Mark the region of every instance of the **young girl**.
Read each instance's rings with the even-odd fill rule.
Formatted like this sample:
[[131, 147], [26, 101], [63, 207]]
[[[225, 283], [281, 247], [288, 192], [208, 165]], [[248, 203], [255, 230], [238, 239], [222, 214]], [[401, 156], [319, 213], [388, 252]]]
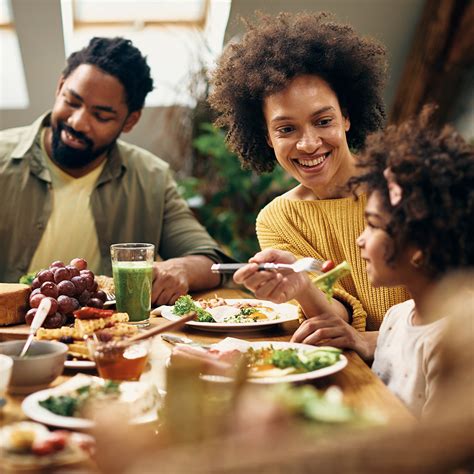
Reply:
[[425, 107], [420, 116], [398, 127], [393, 126], [369, 138], [364, 157], [364, 163], [371, 171], [356, 181], [367, 185], [369, 196], [365, 212], [367, 225], [357, 241], [367, 266], [367, 273], [372, 285], [389, 287], [403, 285], [413, 298], [389, 309], [381, 325], [374, 357], [373, 370], [410, 409], [415, 415], [420, 416], [429, 410], [431, 398], [436, 386], [438, 373], [438, 342], [445, 323], [444, 316], [427, 310], [430, 299], [435, 293], [438, 280], [450, 271], [474, 265], [474, 247], [472, 240], [474, 233], [474, 151], [452, 128], [445, 127], [440, 133], [430, 124], [434, 107]]

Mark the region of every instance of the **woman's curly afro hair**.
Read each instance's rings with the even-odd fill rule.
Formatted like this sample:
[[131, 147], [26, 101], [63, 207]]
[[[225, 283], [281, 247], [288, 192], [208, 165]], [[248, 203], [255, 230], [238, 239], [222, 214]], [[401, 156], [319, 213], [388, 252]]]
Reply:
[[231, 149], [237, 153], [245, 167], [261, 172], [273, 170], [276, 162], [273, 151], [268, 145], [266, 139], [266, 127], [263, 115], [263, 101], [265, 97], [285, 88], [291, 80], [300, 75], [311, 74], [319, 76], [329, 83], [337, 96], [343, 113], [350, 118], [352, 127], [347, 134], [348, 146], [356, 150], [361, 148], [368, 134], [381, 128], [385, 118], [384, 103], [381, 95], [386, 73], [385, 48], [374, 40], [360, 37], [352, 27], [331, 21], [330, 15], [323, 13], [314, 14], [306, 13], [295, 14], [281, 13], [275, 17], [260, 15], [257, 25], [248, 25], [248, 31], [240, 42], [230, 44], [225, 50], [211, 79], [212, 87], [209, 102], [218, 114], [216, 125], [227, 129], [227, 142]]
[[66, 66], [62, 74], [65, 79], [78, 67], [83, 64], [89, 64], [95, 66], [118, 79], [124, 87], [126, 94], [126, 99], [129, 112], [134, 112], [143, 108], [146, 96], [153, 88], [153, 81], [150, 74], [150, 69], [145, 58], [138, 49], [134, 46], [130, 40], [119, 37], [111, 38], [95, 37], [90, 40], [88, 45], [82, 49], [73, 53], [68, 57]]
[[[368, 169], [367, 173], [352, 179], [353, 184], [365, 184], [369, 193], [378, 191], [391, 218], [387, 230], [395, 242], [394, 254], [388, 259], [393, 260], [407, 244], [413, 244], [424, 252], [422, 266], [433, 277], [442, 276], [446, 271], [474, 266], [474, 149], [449, 125], [440, 130], [433, 125], [434, 105], [427, 105], [417, 117], [409, 120], [398, 126], [393, 125], [368, 137], [364, 151], [360, 157], [361, 166]], [[389, 203], [387, 182], [383, 175], [384, 168], [389, 168], [394, 181], [402, 188], [402, 199], [394, 207]]]

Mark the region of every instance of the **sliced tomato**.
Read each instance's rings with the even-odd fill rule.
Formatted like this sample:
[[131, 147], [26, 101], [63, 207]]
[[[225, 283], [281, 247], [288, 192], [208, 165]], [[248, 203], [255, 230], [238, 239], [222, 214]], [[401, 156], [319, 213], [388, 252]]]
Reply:
[[50, 433], [50, 434], [47, 439], [50, 443], [52, 443], [57, 451], [62, 450], [65, 446], [67, 442], [69, 435], [67, 432], [63, 431], [57, 431]]
[[77, 310], [73, 312], [75, 318], [80, 319], [92, 319], [107, 318], [111, 317], [114, 312], [113, 310], [109, 310], [101, 309], [93, 307], [87, 307], [87, 306]]
[[48, 438], [40, 440], [34, 442], [31, 449], [34, 454], [40, 456], [45, 456], [53, 453], [57, 451], [57, 450], [54, 443], [49, 440], [49, 438]]
[[335, 268], [335, 264], [334, 263], [332, 260], [326, 260], [322, 265], [321, 270], [324, 274], [325, 273]]

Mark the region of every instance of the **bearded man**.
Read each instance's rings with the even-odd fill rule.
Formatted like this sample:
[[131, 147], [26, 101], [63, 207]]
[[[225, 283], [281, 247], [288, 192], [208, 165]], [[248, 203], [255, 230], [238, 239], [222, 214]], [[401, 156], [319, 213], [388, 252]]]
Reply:
[[132, 130], [139, 120], [146, 96], [153, 88], [150, 69], [140, 51], [125, 38], [93, 38], [87, 47], [70, 55], [58, 83], [53, 110], [37, 119], [32, 125], [0, 132], [0, 188], [2, 192], [0, 211], [0, 282], [15, 282], [23, 274], [45, 268], [54, 260], [70, 261], [74, 257], [83, 257], [95, 273], [111, 274], [110, 244], [125, 242], [154, 243], [158, 254], [155, 265], [152, 301], [157, 304], [171, 304], [181, 295], [191, 291], [211, 288], [220, 284], [220, 277], [210, 271], [211, 264], [227, 259], [216, 243], [196, 220], [178, 192], [167, 163], [145, 150], [119, 140], [121, 134]]

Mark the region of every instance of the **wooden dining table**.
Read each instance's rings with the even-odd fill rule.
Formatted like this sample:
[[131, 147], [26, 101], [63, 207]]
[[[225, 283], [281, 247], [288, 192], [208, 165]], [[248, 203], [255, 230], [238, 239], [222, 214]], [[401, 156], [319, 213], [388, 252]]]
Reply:
[[[342, 390], [345, 402], [356, 409], [365, 409], [376, 410], [391, 423], [409, 422], [413, 421], [412, 415], [397, 397], [393, 395], [356, 352], [349, 350], [343, 352], [348, 361], [347, 366], [340, 372], [312, 381], [312, 384], [321, 389], [336, 386]], [[212, 344], [227, 336], [232, 336], [251, 341], [289, 341], [292, 335], [298, 326], [298, 321], [291, 321], [256, 331], [248, 331], [236, 333], [214, 332], [205, 331], [187, 326], [180, 330], [173, 332], [178, 335], [184, 335], [202, 344]], [[0, 426], [11, 422], [27, 419], [20, 408], [25, 395], [7, 394], [7, 403], [0, 415]], [[157, 338], [157, 350], [153, 352], [151, 364], [157, 371], [151, 371], [151, 377], [162, 369], [171, 349], [170, 345]], [[219, 289], [200, 293], [196, 296], [207, 298], [216, 296], [224, 298], [253, 298], [250, 294], [239, 288], [221, 288]], [[28, 333], [28, 325], [18, 325], [9, 327], [0, 327], [0, 341], [26, 338]], [[77, 371], [65, 370], [65, 372], [53, 382], [53, 386], [59, 385], [74, 376]], [[150, 321], [152, 325], [160, 326], [166, 324], [167, 320], [161, 317], [152, 317]]]
[[[347, 367], [337, 373], [305, 382], [309, 383], [322, 390], [335, 385], [341, 389], [345, 403], [359, 411], [369, 410], [383, 418], [390, 424], [399, 426], [413, 423], [415, 419], [398, 398], [390, 392], [380, 379], [373, 373], [368, 365], [354, 351], [346, 350], [344, 354], [348, 361]], [[201, 344], [212, 344], [228, 336], [236, 337], [250, 341], [288, 341], [300, 323], [294, 320], [255, 331], [241, 331], [237, 333], [214, 332], [206, 331], [188, 326], [173, 332], [174, 334], [187, 337]], [[166, 389], [166, 363], [173, 347], [157, 336], [153, 339], [149, 370], [143, 374], [141, 380], [153, 383], [159, 388]], [[0, 427], [11, 423], [28, 419], [21, 407], [26, 395], [6, 394], [7, 403], [0, 411]], [[242, 299], [252, 298], [252, 295], [239, 288], [221, 288], [213, 291], [199, 293], [196, 297], [209, 298], [214, 297]], [[28, 336], [28, 326], [24, 325], [0, 327], [0, 342], [8, 340], [23, 339]], [[62, 375], [53, 382], [50, 387], [57, 386], [69, 380], [77, 374], [77, 370], [65, 369]], [[90, 459], [79, 464], [81, 472], [100, 473], [94, 460]], [[150, 319], [151, 326], [162, 326], [170, 322], [164, 318], [155, 316]], [[58, 471], [50, 468], [44, 473], [62, 472], [60, 466]], [[92, 375], [97, 375], [94, 369], [86, 372]]]

